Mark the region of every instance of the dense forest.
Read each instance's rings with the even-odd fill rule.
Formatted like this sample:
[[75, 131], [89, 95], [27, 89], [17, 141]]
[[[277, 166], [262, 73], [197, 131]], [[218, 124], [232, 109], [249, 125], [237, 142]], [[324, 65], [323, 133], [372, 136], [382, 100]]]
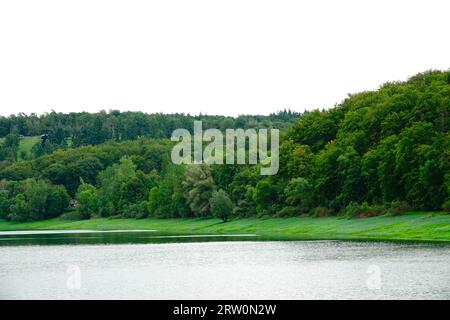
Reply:
[[[412, 77], [406, 82], [386, 83], [377, 90], [350, 95], [340, 104], [327, 110], [317, 110], [300, 114], [286, 111], [268, 116], [243, 116], [237, 117], [148, 114], [128, 112], [62, 114], [53, 112], [39, 117], [35, 115], [20, 115], [0, 118], [0, 134], [3, 138], [0, 147], [0, 218], [19, 221], [36, 220], [59, 216], [68, 219], [87, 219], [93, 217], [168, 218], [215, 215], [225, 220], [236, 217], [297, 216], [301, 215], [362, 217], [386, 214], [399, 214], [408, 210], [450, 210], [450, 136], [449, 132], [450, 90], [450, 71], [429, 71]], [[194, 120], [203, 120], [205, 128], [278, 128], [282, 130], [280, 152], [280, 170], [276, 176], [261, 176], [258, 165], [175, 165], [170, 162], [170, 152], [174, 143], [168, 139], [175, 128], [192, 129]], [[21, 136], [48, 134], [48, 141], [35, 143], [30, 156], [17, 157]]]
[[108, 112], [103, 111], [98, 113], [74, 113], [66, 114], [53, 112], [39, 116], [35, 114], [28, 115], [22, 114], [0, 117], [0, 138], [10, 136], [35, 136], [48, 133], [49, 139], [48, 149], [52, 150], [69, 146], [77, 147], [87, 145], [97, 145], [111, 140], [116, 141], [134, 140], [139, 137], [158, 138], [169, 138], [174, 130], [178, 128], [184, 128], [192, 131], [194, 120], [202, 120], [204, 128], [216, 128], [220, 129], [231, 128], [286, 128], [298, 120], [300, 114], [287, 110], [281, 111], [268, 116], [256, 115], [242, 115], [235, 118], [223, 116], [216, 116], [204, 115], [192, 116], [188, 114], [147, 114], [140, 112], [122, 112], [113, 110]]

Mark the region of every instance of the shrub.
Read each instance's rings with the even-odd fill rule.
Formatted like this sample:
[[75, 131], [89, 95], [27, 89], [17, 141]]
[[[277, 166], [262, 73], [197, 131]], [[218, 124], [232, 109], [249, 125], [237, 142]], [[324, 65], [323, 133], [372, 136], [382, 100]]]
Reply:
[[143, 201], [138, 203], [129, 205], [123, 209], [122, 216], [124, 218], [131, 218], [142, 219], [148, 217], [149, 213], [148, 210], [147, 201]]
[[318, 217], [327, 217], [331, 215], [332, 211], [329, 209], [325, 207], [319, 207], [321, 206], [314, 208], [311, 213], [313, 216]]
[[66, 190], [63, 186], [56, 186], [49, 184], [42, 180], [29, 179], [20, 182], [20, 192], [15, 194], [17, 195], [12, 198], [12, 203], [10, 207], [10, 212], [7, 217], [9, 220], [20, 221], [39, 220], [53, 218], [63, 213], [68, 206], [69, 202], [69, 196]]
[[94, 186], [88, 184], [81, 181], [81, 183], [76, 194], [77, 206], [76, 210], [77, 214], [72, 216], [74, 217], [78, 216], [81, 219], [88, 219], [98, 214], [99, 212], [100, 204], [98, 195], [97, 191]]
[[224, 190], [220, 189], [219, 191], [214, 191], [210, 200], [210, 205], [212, 213], [217, 217], [221, 219], [225, 222], [226, 222], [228, 218], [233, 211], [233, 204], [228, 195]]
[[47, 210], [45, 218], [50, 217], [55, 217], [63, 213], [67, 208], [69, 204], [70, 198], [64, 186], [59, 185], [57, 186], [50, 186], [48, 195], [47, 196], [47, 201], [46, 206]]
[[298, 207], [299, 211], [305, 212], [309, 211], [313, 202], [313, 190], [312, 186], [309, 181], [303, 178], [293, 178], [288, 184], [284, 190], [286, 197], [286, 202], [292, 206]]
[[267, 179], [266, 180], [262, 180], [258, 182], [254, 190], [253, 195], [253, 200], [256, 204], [256, 210], [259, 215], [265, 215], [267, 211], [269, 215], [273, 213], [273, 204], [276, 200], [276, 191], [272, 183]]
[[448, 212], [450, 212], [450, 199], [446, 201], [442, 206], [442, 210]]
[[100, 217], [108, 217], [112, 216], [116, 214], [114, 209], [111, 203], [105, 203], [107, 204], [102, 204], [100, 208], [99, 213]]
[[31, 218], [30, 213], [31, 209], [29, 205], [26, 201], [26, 199], [24, 195], [23, 194], [19, 194], [15, 197], [14, 202], [11, 206], [11, 213], [8, 215], [7, 220], [10, 220], [19, 222], [23, 222], [31, 220]]
[[287, 206], [278, 211], [275, 215], [277, 217], [288, 217], [297, 216], [301, 214], [302, 212], [303, 211], [299, 209], [301, 208], [291, 206]]
[[387, 213], [390, 215], [399, 215], [411, 210], [411, 206], [405, 201], [401, 201], [397, 200], [392, 202], [391, 203], [388, 208]]
[[10, 212], [10, 208], [13, 202], [9, 197], [9, 192], [6, 190], [0, 190], [0, 219], [6, 219], [8, 215]]
[[378, 216], [386, 214], [386, 210], [383, 206], [379, 205], [370, 205], [366, 202], [359, 204], [355, 202], [351, 202], [349, 205], [340, 212], [340, 215], [342, 215], [353, 218], [362, 218], [369, 217]]
[[73, 210], [62, 214], [60, 218], [64, 220], [82, 220], [87, 218], [77, 210]]

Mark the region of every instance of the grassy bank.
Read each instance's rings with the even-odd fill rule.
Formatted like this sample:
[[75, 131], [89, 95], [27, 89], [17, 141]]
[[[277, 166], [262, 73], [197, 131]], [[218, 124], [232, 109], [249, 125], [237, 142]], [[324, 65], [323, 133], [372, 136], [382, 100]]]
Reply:
[[[17, 152], [17, 156], [19, 160], [23, 160], [22, 158], [22, 154], [24, 154], [28, 157], [31, 153], [32, 147], [41, 140], [40, 136], [26, 136], [21, 138], [20, 137], [19, 146]], [[0, 143], [4, 142], [5, 138], [0, 138]]]
[[22, 153], [25, 153], [28, 157], [31, 153], [32, 147], [37, 143], [40, 141], [40, 136], [32, 136], [28, 137], [23, 137], [20, 141], [18, 151], [18, 155], [20, 159]]
[[0, 221], [0, 230], [31, 230], [84, 229], [106, 230], [123, 229], [155, 229], [162, 232], [177, 234], [206, 234], [255, 233], [266, 239], [306, 240], [319, 239], [354, 240], [402, 240], [431, 241], [450, 241], [450, 214], [426, 212], [412, 212], [401, 216], [389, 217], [378, 217], [358, 219], [345, 219], [334, 217], [321, 218], [305, 217], [258, 219], [240, 219], [224, 223], [217, 219], [210, 218], [206, 219], [145, 219], [141, 220], [129, 219], [96, 219], [81, 221], [66, 221], [58, 219], [23, 223]]

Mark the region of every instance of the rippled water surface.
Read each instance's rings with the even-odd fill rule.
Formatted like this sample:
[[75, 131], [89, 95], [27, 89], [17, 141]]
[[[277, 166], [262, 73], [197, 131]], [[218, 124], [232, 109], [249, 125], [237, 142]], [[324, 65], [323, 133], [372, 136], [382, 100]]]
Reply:
[[136, 232], [129, 233], [21, 234], [0, 235], [0, 298], [7, 299], [250, 299], [450, 299], [450, 247], [444, 245], [325, 241], [266, 241], [262, 242], [254, 241], [255, 235], [229, 235], [225, 237], [210, 235], [178, 238], [173, 235], [167, 236], [151, 232]]

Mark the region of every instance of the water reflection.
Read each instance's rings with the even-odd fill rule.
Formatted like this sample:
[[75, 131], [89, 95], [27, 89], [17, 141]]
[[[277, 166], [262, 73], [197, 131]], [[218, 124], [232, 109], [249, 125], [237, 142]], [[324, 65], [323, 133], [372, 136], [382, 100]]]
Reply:
[[178, 235], [159, 232], [156, 230], [125, 230], [103, 231], [77, 230], [57, 231], [24, 231], [0, 232], [0, 246], [13, 245], [13, 246], [26, 245], [43, 245], [88, 244], [114, 244], [137, 243], [162, 243], [185, 242], [220, 241], [230, 241], [243, 240], [258, 237], [256, 234], [222, 234]]
[[206, 234], [202, 236], [174, 235], [140, 231], [136, 232], [62, 234], [40, 234], [0, 235], [0, 299], [450, 299], [450, 247], [446, 245], [327, 241], [252, 241], [260, 237], [252, 234], [216, 236]]

